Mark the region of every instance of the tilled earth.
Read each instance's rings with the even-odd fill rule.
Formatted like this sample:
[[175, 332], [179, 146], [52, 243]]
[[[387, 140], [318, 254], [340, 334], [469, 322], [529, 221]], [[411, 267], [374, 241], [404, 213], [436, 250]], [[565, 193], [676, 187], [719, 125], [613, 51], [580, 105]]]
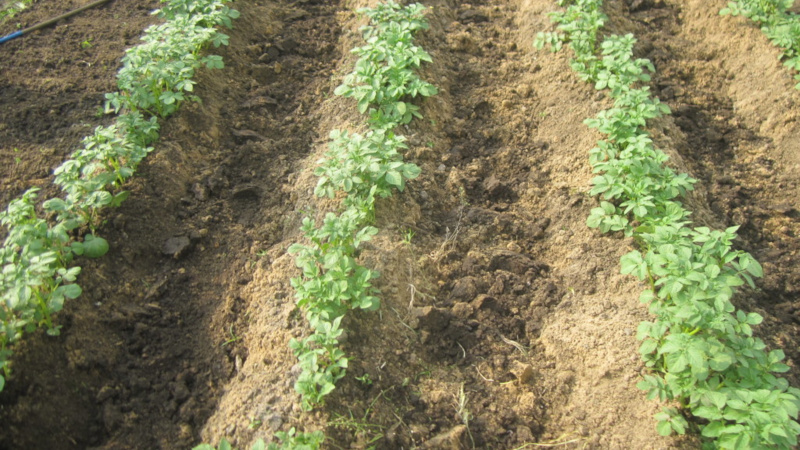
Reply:
[[[345, 350], [351, 358], [349, 372], [323, 409], [305, 414], [292, 387], [298, 369], [287, 342], [305, 333], [304, 318], [294, 307], [290, 278], [299, 274], [286, 250], [298, 237], [302, 216], [325, 214], [332, 206], [313, 197], [313, 169], [333, 128], [358, 129], [362, 120], [351, 101], [332, 94], [355, 60], [348, 50], [361, 43], [356, 8], [373, 4], [366, 0], [240, 0], [230, 48], [214, 50], [225, 58], [225, 70], [201, 72], [196, 90], [203, 103], [186, 105], [163, 125], [157, 149], [127, 188], [133, 193], [121, 208], [107, 211], [100, 234], [110, 241], [112, 252], [98, 261], [82, 261], [84, 296], [68, 304], [57, 320], [64, 326], [60, 338], [36, 333], [16, 348], [13, 374], [0, 397], [0, 449], [95, 449], [186, 448], [226, 436], [240, 446], [289, 428], [326, 430], [328, 448], [525, 448], [534, 444], [579, 448], [695, 448], [693, 438], [658, 437], [652, 415], [661, 408], [635, 387], [642, 371], [634, 329], [649, 316], [638, 300], [642, 285], [619, 272], [619, 257], [632, 249], [632, 241], [588, 230], [584, 221], [597, 201], [586, 194], [592, 176], [586, 153], [600, 137], [581, 122], [609, 105], [607, 100], [571, 73], [567, 53], [536, 52], [531, 45], [536, 33], [553, 29], [546, 14], [557, 7], [551, 0], [429, 0], [431, 29], [418, 35], [418, 42], [434, 56], [421, 75], [439, 87], [441, 93], [420, 103], [424, 117], [398, 131], [410, 139], [407, 157], [424, 171], [405, 191], [379, 203], [376, 224], [381, 231], [363, 252], [362, 262], [381, 271], [382, 309], [377, 313], [352, 313], [346, 320]], [[766, 317], [758, 332], [770, 345], [784, 348], [792, 369], [786, 376], [797, 387], [800, 341], [798, 181], [800, 177], [798, 91], [771, 44], [745, 19], [717, 16], [725, 1], [607, 0], [610, 32], [636, 34], [638, 56], [650, 58], [658, 69], [651, 88], [674, 112], [652, 124], [652, 134], [677, 167], [700, 181], [689, 202], [696, 223], [718, 227], [741, 225], [739, 245], [762, 261], [766, 273], [757, 290], [740, 292], [738, 305]], [[49, 187], [51, 173], [93, 128], [110, 120], [96, 113], [105, 93], [113, 90], [120, 56], [157, 17], [148, 14], [158, 2], [114, 2], [0, 47], [0, 172], [3, 206], [30, 186]], [[79, 6], [83, 2], [40, 0], [0, 29], [4, 35]]]

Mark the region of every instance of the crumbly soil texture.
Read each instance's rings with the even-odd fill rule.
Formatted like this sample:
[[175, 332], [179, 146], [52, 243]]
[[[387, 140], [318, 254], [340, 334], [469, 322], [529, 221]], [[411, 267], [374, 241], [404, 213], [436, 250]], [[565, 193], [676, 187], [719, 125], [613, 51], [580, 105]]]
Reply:
[[[361, 263], [380, 271], [381, 310], [348, 314], [342, 344], [350, 359], [349, 371], [322, 409], [304, 413], [292, 386], [299, 370], [287, 342], [308, 332], [302, 313], [295, 308], [290, 280], [299, 274], [286, 248], [301, 238], [298, 228], [303, 216], [320, 216], [336, 206], [313, 197], [314, 169], [332, 129], [364, 129], [353, 102], [332, 93], [352, 67], [364, 20], [353, 12], [374, 0], [237, 0], [239, 12], [228, 48], [208, 50], [224, 56], [225, 69], [199, 72], [196, 92], [203, 102], [186, 105], [162, 125], [162, 139], [126, 188], [132, 195], [120, 208], [106, 211], [98, 234], [109, 240], [112, 251], [100, 260], [81, 260], [83, 295], [57, 316], [62, 336], [30, 335], [15, 348], [12, 373], [0, 398], [0, 449], [180, 449], [226, 437], [240, 448], [289, 428], [325, 431], [327, 448], [519, 449], [545, 445], [566, 448], [697, 448], [696, 439], [658, 436], [652, 416], [662, 408], [635, 387], [643, 372], [634, 330], [649, 314], [638, 301], [642, 285], [619, 272], [619, 257], [635, 248], [630, 240], [589, 230], [584, 221], [597, 200], [587, 195], [592, 176], [587, 154], [600, 136], [581, 123], [609, 105], [608, 99], [571, 73], [568, 53], [537, 52], [531, 45], [537, 32], [553, 30], [546, 14], [558, 8], [551, 0], [428, 0], [430, 26], [417, 40], [434, 58], [421, 75], [441, 89], [438, 95], [419, 102], [424, 118], [398, 130], [410, 143], [405, 159], [421, 166], [423, 175], [377, 207], [378, 235], [361, 252]], [[719, 17], [722, 0], [608, 0], [609, 32], [637, 35], [636, 56], [651, 58], [657, 69], [651, 89], [674, 113], [649, 125], [657, 144], [671, 156], [670, 163], [699, 181], [688, 201], [696, 224], [716, 227], [741, 226], [738, 246], [756, 255], [766, 271], [756, 290], [741, 290], [737, 305], [766, 317], [757, 332], [770, 346], [786, 350], [791, 385], [800, 386], [800, 240], [800, 96], [775, 50], [758, 29], [742, 18]], [[151, 15], [157, 1], [114, 1], [0, 47], [0, 198], [4, 205], [33, 185], [53, 196], [52, 172], [95, 127], [111, 120], [98, 112], [105, 92], [113, 91], [120, 57], [157, 18]], [[0, 28], [3, 35], [81, 6], [80, 0], [39, 0]]]

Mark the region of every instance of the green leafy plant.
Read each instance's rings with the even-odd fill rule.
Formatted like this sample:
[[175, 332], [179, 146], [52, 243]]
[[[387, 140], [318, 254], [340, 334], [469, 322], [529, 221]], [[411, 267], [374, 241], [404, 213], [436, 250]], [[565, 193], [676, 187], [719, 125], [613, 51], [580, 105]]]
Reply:
[[324, 440], [323, 432], [318, 430], [310, 433], [297, 432], [293, 426], [288, 432], [276, 432], [276, 437], [281, 441], [280, 444], [271, 443], [268, 447], [268, 450], [315, 450], [320, 447]]
[[201, 51], [209, 41], [216, 47], [228, 44], [229, 37], [216, 30], [215, 26], [231, 26], [231, 20], [239, 16], [238, 12], [227, 7], [224, 0], [205, 0], [195, 4], [182, 0], [168, 2], [168, 8], [154, 12], [169, 20], [165, 24], [148, 27], [143, 38], [144, 43], [128, 50], [122, 60], [123, 65], [118, 74], [119, 92], [106, 94], [106, 110], [117, 112], [124, 108], [130, 111], [143, 111], [155, 116], [166, 117], [175, 112], [185, 99], [196, 100], [195, 96], [191, 95], [195, 83], [192, 79], [197, 68], [204, 66], [211, 68], [223, 68], [222, 58], [215, 55], [201, 55]]
[[413, 33], [418, 30], [429, 28], [424, 18], [424, 7], [418, 3], [403, 7], [390, 0], [373, 8], [362, 9], [358, 11], [371, 19], [370, 25], [364, 26], [362, 30], [366, 44], [351, 51], [360, 57], [356, 63], [354, 72], [346, 76], [342, 85], [335, 89], [335, 94], [354, 98], [358, 103], [359, 113], [368, 114], [371, 126], [375, 129], [391, 129], [400, 124], [408, 124], [414, 117], [421, 118], [419, 107], [403, 100], [407, 97], [428, 96], [435, 95], [438, 91], [436, 87], [420, 79], [415, 72], [423, 62], [431, 62], [431, 56], [419, 47], [413, 44]]
[[[201, 444], [196, 446], [191, 450], [237, 450], [226, 438], [222, 438], [219, 443], [217, 447], [210, 444]], [[271, 447], [267, 447], [265, 443], [262, 439], [258, 439], [251, 447], [250, 450], [264, 450]]]
[[355, 378], [364, 385], [369, 386], [373, 384], [373, 382], [369, 374], [370, 373], [366, 373], [361, 376]]
[[637, 384], [652, 399], [677, 402], [681, 408], [666, 408], [656, 416], [658, 433], [665, 435], [696, 430], [706, 439], [703, 447], [733, 449], [760, 448], [789, 448], [796, 445], [800, 427], [796, 421], [800, 407], [800, 391], [773, 374], [787, 371], [782, 350], [769, 351], [760, 339], [753, 337], [752, 327], [763, 320], [758, 314], [739, 311], [730, 302], [737, 288], [745, 284], [754, 287], [754, 278], [762, 277], [762, 268], [751, 255], [733, 248], [737, 226], [721, 231], [704, 227], [690, 228], [689, 213], [678, 200], [696, 183], [685, 174], [677, 174], [665, 165], [669, 158], [654, 146], [645, 129], [647, 120], [669, 113], [669, 108], [650, 96], [647, 87], [638, 87], [655, 70], [649, 60], [633, 59], [634, 36], [606, 36], [598, 49], [598, 33], [606, 18], [601, 12], [602, 0], [559, 1], [567, 10], [552, 16], [559, 25], [559, 33], [540, 34], [535, 44], [540, 48], [549, 43], [557, 50], [567, 42], [576, 55], [572, 65], [581, 78], [610, 93], [615, 105], [585, 123], [606, 135], [590, 153], [590, 161], [596, 174], [590, 194], [603, 196], [599, 207], [593, 209], [586, 223], [605, 232], [621, 231], [635, 239], [640, 248], [621, 257], [621, 273], [634, 275], [649, 285], [640, 297], [656, 319], [639, 324], [637, 336], [642, 342], [639, 353], [652, 372]]
[[319, 166], [314, 173], [320, 177], [315, 192], [319, 196], [334, 198], [336, 190], [343, 192], [349, 197], [377, 196], [383, 198], [390, 196], [393, 188], [403, 191], [407, 180], [416, 178], [420, 172], [419, 166], [409, 163], [404, 163], [399, 151], [407, 149], [404, 136], [395, 136], [390, 130], [370, 130], [365, 136], [338, 130], [332, 130], [330, 147], [324, 158], [318, 162]]

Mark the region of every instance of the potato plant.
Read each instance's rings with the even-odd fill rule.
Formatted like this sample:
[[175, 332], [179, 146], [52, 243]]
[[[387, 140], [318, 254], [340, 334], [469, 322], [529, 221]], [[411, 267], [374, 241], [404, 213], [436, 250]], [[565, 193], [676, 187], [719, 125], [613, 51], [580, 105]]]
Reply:
[[163, 24], [149, 27], [142, 39], [144, 43], [128, 50], [122, 60], [123, 65], [118, 74], [119, 92], [106, 94], [106, 110], [117, 112], [124, 108], [129, 111], [142, 111], [152, 116], [167, 117], [176, 111], [185, 99], [197, 99], [190, 94], [195, 83], [192, 79], [196, 69], [204, 65], [209, 68], [220, 68], [224, 66], [221, 57], [214, 55], [201, 56], [201, 52], [210, 41], [215, 47], [228, 44], [228, 36], [218, 31], [215, 26], [231, 26], [231, 20], [239, 16], [238, 12], [227, 7], [224, 0], [193, 2], [186, 0], [168, 0], [168, 7], [156, 12], [168, 21]]
[[[800, 15], [789, 11], [795, 0], [739, 0], [729, 2], [727, 7], [720, 11], [721, 15], [743, 16], [753, 20], [776, 46], [782, 49], [782, 56], [784, 64], [795, 71], [800, 71]], [[796, 74], [794, 78], [800, 81], [800, 74]], [[800, 82], [795, 87], [800, 90]]]
[[[9, 372], [10, 345], [42, 325], [51, 336], [59, 334], [59, 327], [53, 323], [52, 315], [61, 310], [65, 300], [78, 297], [82, 290], [75, 282], [81, 268], [71, 264], [75, 256], [98, 257], [108, 252], [108, 242], [94, 234], [100, 222], [99, 211], [106, 206], [117, 206], [128, 197], [128, 192], [119, 190], [124, 182], [134, 174], [137, 166], [153, 149], [150, 145], [158, 139], [158, 117], [165, 117], [175, 111], [184, 98], [182, 92], [192, 92], [194, 70], [203, 64], [209, 67], [221, 67], [220, 57], [199, 55], [209, 42], [218, 45], [227, 44], [227, 36], [217, 31], [216, 26], [229, 26], [238, 13], [224, 5], [228, 0], [168, 0], [159, 14], [168, 21], [145, 31], [144, 44], [128, 50], [118, 75], [120, 92], [106, 95], [108, 108], [120, 113], [112, 125], [98, 128], [83, 140], [82, 146], [55, 170], [54, 182], [66, 196], [47, 199], [42, 206], [44, 212], [55, 216], [54, 224], [39, 216], [37, 206], [38, 188], [30, 189], [0, 213], [0, 223], [8, 229], [8, 235], [0, 252], [2, 268], [0, 272], [0, 369], [0, 391]], [[91, 231], [81, 240], [76, 236], [85, 227]]]
[[634, 36], [606, 36], [598, 48], [599, 31], [605, 21], [601, 0], [562, 0], [557, 3], [568, 8], [551, 16], [558, 25], [559, 33], [541, 33], [535, 43], [538, 49], [549, 43], [555, 52], [567, 42], [576, 54], [572, 66], [585, 81], [594, 82], [596, 89], [606, 89], [614, 100], [614, 106], [585, 123], [606, 135], [589, 154], [595, 173], [591, 194], [603, 196], [599, 207], [592, 210], [586, 224], [604, 231], [620, 231], [635, 238], [641, 250], [625, 254], [621, 260], [622, 273], [634, 275], [649, 286], [640, 297], [656, 319], [639, 324], [637, 336], [642, 342], [639, 353], [652, 373], [637, 384], [652, 399], [677, 402], [681, 409], [666, 408], [656, 416], [658, 432], [663, 435], [698, 430], [704, 439], [704, 447], [731, 449], [768, 448], [790, 448], [797, 445], [800, 391], [775, 374], [788, 371], [782, 350], [768, 351], [764, 342], [753, 336], [752, 327], [763, 320], [758, 314], [738, 311], [730, 301], [738, 287], [747, 284], [754, 288], [754, 278], [762, 276], [761, 266], [749, 253], [733, 249], [737, 226], [722, 231], [690, 226], [689, 213], [679, 201], [696, 181], [665, 166], [669, 158], [655, 147], [645, 128], [647, 120], [669, 113], [669, 108], [650, 96], [648, 88], [639, 84], [648, 80], [655, 67], [647, 60], [633, 58]]
[[424, 17], [424, 6], [416, 3], [403, 8], [395, 2], [387, 2], [372, 8], [366, 8], [358, 11], [371, 19], [370, 24], [362, 28], [365, 45], [352, 50], [359, 58], [352, 73], [346, 76], [342, 85], [335, 90], [335, 94], [357, 99], [359, 111], [363, 114], [368, 114], [370, 126], [374, 129], [392, 129], [401, 124], [408, 124], [414, 117], [421, 118], [418, 106], [401, 100], [408, 97], [427, 96], [435, 95], [438, 91], [436, 87], [418, 77], [415, 72], [423, 62], [431, 62], [431, 56], [421, 48], [413, 44], [413, 33], [418, 30], [428, 28], [428, 24]]
[[[369, 131], [364, 135], [337, 130], [331, 132], [329, 150], [319, 162], [314, 174], [320, 177], [315, 191], [316, 195], [334, 198], [338, 191], [346, 194], [344, 201], [345, 206], [352, 206], [367, 213], [370, 220], [367, 209], [372, 210], [375, 196], [385, 198], [391, 195], [393, 189], [404, 191], [406, 180], [416, 178], [420, 172], [419, 166], [409, 163], [404, 163], [400, 151], [407, 149], [404, 137], [383, 129]], [[367, 207], [360, 206], [357, 199], [369, 199]]]
[[424, 61], [430, 61], [430, 56], [413, 43], [413, 32], [427, 28], [423, 5], [415, 4], [403, 7], [392, 1], [358, 11], [371, 19], [370, 24], [361, 29], [367, 44], [354, 50], [360, 57], [354, 70], [334, 92], [339, 95], [355, 98], [360, 112], [368, 115], [369, 130], [364, 135], [334, 129], [328, 149], [315, 171], [320, 178], [314, 193], [319, 197], [342, 198], [340, 213], [328, 212], [320, 226], [310, 218], [304, 218], [301, 230], [309, 243], [292, 245], [288, 251], [296, 255], [296, 263], [303, 275], [292, 280], [298, 307], [304, 311], [313, 331], [311, 335], [301, 340], [293, 340], [290, 344], [303, 370], [295, 384], [296, 391], [302, 395], [302, 407], [307, 410], [324, 403], [324, 397], [334, 390], [336, 382], [346, 374], [347, 358], [338, 345], [344, 314], [351, 309], [375, 310], [380, 307], [379, 293], [372, 283], [380, 274], [357, 263], [360, 245], [379, 231], [368, 224], [373, 223], [376, 199], [390, 196], [394, 189], [403, 191], [407, 181], [420, 175], [420, 167], [403, 161], [401, 152], [407, 148], [404, 137], [394, 133], [393, 129], [421, 115], [417, 106], [408, 103], [408, 97], [435, 95], [436, 88], [418, 78], [414, 71]]

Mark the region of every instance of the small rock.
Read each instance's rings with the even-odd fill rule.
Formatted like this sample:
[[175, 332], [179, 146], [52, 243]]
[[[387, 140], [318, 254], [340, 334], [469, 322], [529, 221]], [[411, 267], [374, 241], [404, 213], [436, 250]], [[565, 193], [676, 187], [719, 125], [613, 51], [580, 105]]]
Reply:
[[149, 380], [143, 377], [139, 377], [130, 381], [130, 387], [131, 391], [135, 394], [147, 391], [150, 389], [151, 385]]
[[514, 242], [511, 242], [507, 244], [506, 248], [510, 251], [517, 253], [521, 253], [523, 250], [518, 244]]
[[294, 52], [299, 45], [293, 38], [288, 38], [280, 42], [275, 45], [281, 52], [286, 53], [290, 53]]
[[164, 278], [149, 287], [145, 296], [145, 301], [149, 302], [160, 297], [166, 291], [167, 285], [167, 278]]
[[779, 213], [784, 215], [789, 216], [796, 212], [796, 210], [794, 206], [790, 204], [780, 204], [772, 207], [772, 209]]
[[533, 442], [535, 438], [534, 437], [532, 431], [529, 427], [522, 425], [518, 425], [516, 429], [516, 438], [519, 444]]
[[258, 186], [250, 185], [241, 185], [234, 188], [232, 195], [234, 199], [241, 200], [255, 200], [261, 197], [261, 191]]
[[502, 270], [520, 275], [524, 274], [529, 270], [534, 270], [538, 272], [539, 266], [529, 257], [520, 253], [504, 250], [500, 250], [492, 256], [489, 268], [490, 271]]
[[251, 130], [239, 130], [233, 129], [232, 134], [236, 137], [241, 138], [244, 140], [250, 139], [257, 140], [266, 140], [267, 138], [256, 132]]
[[629, 3], [631, 12], [637, 12], [642, 11], [647, 9], [660, 8], [664, 6], [663, 0], [631, 0]]
[[269, 46], [263, 54], [258, 58], [259, 62], [266, 63], [273, 61], [279, 57], [279, 49], [273, 46]]
[[257, 64], [251, 65], [251, 68], [253, 76], [259, 83], [264, 84], [269, 84], [277, 80], [280, 72], [277, 68], [277, 62], [275, 67], [267, 64]]
[[193, 440], [194, 436], [193, 434], [193, 430], [191, 425], [187, 423], [183, 423], [179, 425], [180, 432], [179, 434], [181, 439], [186, 440]]
[[302, 19], [306, 17], [307, 17], [307, 11], [299, 9], [295, 9], [289, 12], [288, 12], [284, 18], [285, 22], [289, 22]]
[[182, 381], [177, 381], [179, 382], [172, 383], [171, 388], [173, 396], [177, 402], [181, 402], [185, 401], [189, 397], [191, 393], [186, 384]]
[[186, 253], [191, 248], [191, 240], [186, 236], [175, 236], [177, 237], [172, 237], [166, 240], [162, 247], [162, 253], [166, 256], [171, 256], [176, 259], [178, 259]]
[[507, 195], [509, 190], [507, 184], [501, 181], [493, 175], [483, 181], [483, 187], [489, 196], [493, 198], [501, 197]]
[[[250, 99], [246, 101], [241, 106], [248, 109], [256, 107], [267, 106], [278, 106], [278, 101], [272, 97], [266, 96], [259, 96]], [[259, 136], [256, 132], [254, 138], [257, 138]]]
[[126, 224], [126, 221], [125, 216], [121, 215], [116, 215], [112, 222], [115, 228], [120, 229], [120, 230], [124, 228]]
[[496, 277], [494, 282], [488, 291], [488, 295], [494, 296], [498, 296], [502, 295], [505, 291], [506, 286], [505, 285], [506, 277], [502, 276]]
[[458, 302], [453, 305], [452, 309], [453, 315], [461, 319], [466, 319], [470, 317], [474, 313], [474, 309], [472, 305], [468, 303], [462, 302]]
[[501, 309], [496, 299], [488, 295], [480, 295], [472, 302], [472, 306], [477, 310], [496, 310]]

